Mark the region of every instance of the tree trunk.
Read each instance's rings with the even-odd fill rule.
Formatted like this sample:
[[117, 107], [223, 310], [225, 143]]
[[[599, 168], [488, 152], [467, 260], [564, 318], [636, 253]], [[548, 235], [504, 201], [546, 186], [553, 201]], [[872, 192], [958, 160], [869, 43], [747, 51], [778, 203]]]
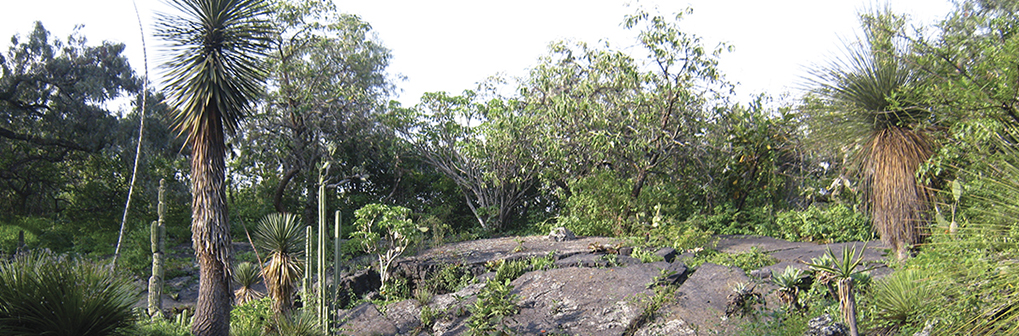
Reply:
[[213, 130], [207, 130], [194, 138], [198, 139], [192, 143], [191, 169], [192, 173], [192, 241], [199, 267], [199, 291], [191, 331], [197, 336], [228, 336], [231, 305], [234, 296], [230, 288], [231, 242], [225, 188], [225, 149], [222, 129], [222, 125], [209, 125]]
[[840, 309], [843, 316], [843, 321], [849, 327], [851, 336], [858, 336], [857, 322], [855, 308], [855, 296], [853, 292], [853, 278], [845, 278], [838, 281], [838, 293], [840, 301]]

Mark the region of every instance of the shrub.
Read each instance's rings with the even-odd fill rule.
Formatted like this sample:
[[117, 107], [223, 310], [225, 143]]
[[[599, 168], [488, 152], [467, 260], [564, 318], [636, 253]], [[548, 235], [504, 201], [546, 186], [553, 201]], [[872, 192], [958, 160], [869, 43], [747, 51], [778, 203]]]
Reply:
[[490, 279], [479, 293], [474, 305], [470, 307], [471, 316], [467, 320], [470, 335], [490, 335], [494, 333], [513, 334], [508, 333], [504, 324], [505, 319], [518, 313], [519, 309], [517, 305], [518, 295], [510, 293], [514, 288], [510, 284], [511, 280], [507, 279], [502, 281], [495, 279]]
[[690, 265], [696, 267], [704, 263], [712, 263], [724, 266], [737, 267], [746, 271], [756, 270], [777, 263], [777, 259], [766, 253], [761, 251], [755, 246], [746, 252], [740, 253], [722, 253], [715, 251], [707, 251], [696, 256], [691, 260]]
[[33, 253], [0, 263], [0, 335], [111, 335], [131, 327], [135, 317], [130, 308], [135, 302], [136, 295], [129, 279], [121, 274], [110, 272], [109, 268], [91, 261], [39, 253]]
[[802, 211], [788, 211], [778, 213], [775, 220], [775, 229], [764, 231], [758, 233], [792, 241], [801, 241], [831, 243], [858, 241], [868, 241], [874, 238], [869, 220], [865, 214], [858, 212], [843, 204], [833, 204], [824, 208], [813, 205]]

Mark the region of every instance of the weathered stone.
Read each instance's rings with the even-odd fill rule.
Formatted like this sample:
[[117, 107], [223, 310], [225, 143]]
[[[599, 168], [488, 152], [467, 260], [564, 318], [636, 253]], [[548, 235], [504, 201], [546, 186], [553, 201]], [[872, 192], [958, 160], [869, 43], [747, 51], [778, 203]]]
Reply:
[[749, 272], [749, 275], [756, 278], [763, 279], [767, 279], [771, 277], [771, 272], [770, 270], [762, 269], [756, 269], [758, 270], [753, 270]]
[[573, 232], [568, 229], [564, 227], [557, 227], [552, 229], [548, 236], [548, 239], [558, 242], [568, 241], [577, 239]]
[[849, 331], [847, 327], [840, 323], [834, 322], [830, 315], [826, 314], [812, 319], [808, 321], [808, 329], [804, 334], [804, 336], [845, 336], [849, 335]]
[[677, 255], [677, 251], [674, 249], [670, 247], [664, 247], [655, 252], [655, 255], [658, 256], [663, 257], [666, 262], [670, 262], [670, 263], [674, 261]]

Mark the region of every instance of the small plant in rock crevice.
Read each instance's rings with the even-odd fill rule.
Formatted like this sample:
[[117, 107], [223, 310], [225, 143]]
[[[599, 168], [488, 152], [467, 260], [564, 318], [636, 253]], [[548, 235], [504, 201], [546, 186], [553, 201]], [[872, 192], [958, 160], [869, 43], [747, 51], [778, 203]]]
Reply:
[[479, 293], [475, 302], [469, 309], [471, 316], [466, 320], [470, 335], [475, 336], [490, 335], [494, 333], [512, 334], [512, 331], [504, 323], [514, 315], [520, 312], [517, 303], [519, 299], [518, 294], [512, 294], [513, 287], [508, 279], [500, 281], [496, 279], [490, 279]]

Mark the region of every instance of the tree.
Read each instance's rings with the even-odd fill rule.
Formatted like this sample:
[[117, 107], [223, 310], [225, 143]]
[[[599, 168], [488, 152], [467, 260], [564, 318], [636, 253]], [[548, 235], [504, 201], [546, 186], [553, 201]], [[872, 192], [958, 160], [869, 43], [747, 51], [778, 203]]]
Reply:
[[529, 111], [535, 114], [533, 127], [541, 130], [548, 141], [542, 154], [543, 177], [559, 187], [570, 197], [570, 183], [599, 169], [608, 169], [630, 185], [625, 192], [628, 200], [616, 213], [618, 233], [625, 233], [632, 222], [631, 216], [650, 209], [638, 209], [636, 205], [646, 187], [666, 182], [695, 188], [709, 176], [699, 161], [708, 150], [702, 135], [718, 111], [726, 108], [722, 97], [728, 87], [717, 70], [718, 57], [726, 49], [723, 44], [714, 49], [704, 48], [699, 37], [679, 30], [678, 23], [683, 14], [679, 14], [673, 19], [641, 11], [624, 19], [624, 26], [638, 31], [640, 45], [647, 61], [641, 61], [624, 50], [593, 47], [585, 43], [568, 44], [562, 42], [551, 44], [551, 52], [532, 71], [522, 90]]
[[468, 90], [461, 96], [450, 96], [442, 92], [425, 94], [417, 108], [416, 123], [403, 130], [412, 140], [418, 154], [437, 170], [455, 182], [459, 186], [468, 206], [481, 228], [488, 230], [502, 229], [536, 181], [539, 173], [533, 153], [536, 149], [535, 134], [528, 126], [532, 123], [522, 112], [519, 102], [495, 98], [481, 103], [476, 93]]
[[169, 3], [180, 12], [179, 16], [164, 14], [159, 16], [156, 35], [168, 41], [172, 57], [165, 65], [168, 69], [165, 89], [176, 113], [176, 130], [187, 135], [186, 141], [191, 153], [192, 221], [192, 240], [200, 270], [200, 285], [192, 331], [196, 336], [228, 335], [232, 293], [230, 289], [231, 257], [231, 242], [225, 190], [225, 136], [235, 130], [240, 120], [260, 94], [264, 73], [259, 68], [259, 58], [267, 48], [272, 31], [266, 20], [268, 8], [262, 0], [174, 0]]
[[[94, 176], [107, 176], [100, 180], [81, 179], [78, 175], [97, 167], [115, 168], [114, 153], [105, 152], [116, 139], [118, 120], [108, 109], [109, 102], [123, 94], [138, 91], [140, 82], [134, 75], [123, 53], [124, 44], [104, 43], [98, 46], [88, 46], [84, 37], [74, 33], [64, 42], [53, 39], [41, 23], [37, 22], [32, 32], [24, 39], [15, 36], [7, 53], [0, 58], [0, 121], [0, 174], [0, 212], [9, 215], [47, 215], [59, 211], [58, 199], [73, 188], [88, 188], [103, 194], [92, 194], [92, 198], [104, 198], [104, 194], [116, 194], [116, 188], [109, 188], [110, 176], [119, 175], [101, 171]], [[88, 187], [93, 181], [98, 188]], [[109, 183], [100, 187], [100, 181]]]
[[397, 153], [390, 150], [390, 144], [396, 140], [392, 130], [381, 123], [389, 95], [395, 89], [386, 71], [392, 54], [374, 36], [371, 26], [356, 15], [339, 13], [331, 2], [315, 0], [287, 0], [276, 2], [272, 19], [281, 32], [272, 42], [272, 49], [265, 61], [265, 68], [270, 70], [268, 100], [242, 127], [244, 140], [238, 146], [245, 155], [238, 166], [249, 170], [248, 174], [261, 174], [272, 191], [271, 202], [277, 212], [299, 212], [294, 206], [302, 207], [304, 220], [309, 224], [314, 221], [317, 195], [318, 168], [327, 161], [332, 163], [325, 180], [333, 184], [345, 179], [351, 182], [343, 188], [349, 193], [363, 189], [370, 194], [390, 192]]
[[885, 10], [872, 15], [860, 15], [865, 34], [864, 40], [847, 46], [847, 55], [815, 71], [816, 95], [822, 100], [812, 109], [814, 130], [824, 134], [837, 143], [848, 140], [856, 166], [855, 170], [864, 188], [873, 224], [884, 242], [892, 247], [900, 260], [907, 258], [911, 245], [921, 242], [921, 227], [929, 206], [930, 197], [929, 188], [916, 179], [916, 172], [933, 154], [932, 145], [922, 131], [926, 121], [932, 119], [932, 111], [918, 104], [917, 94], [913, 91], [922, 79], [920, 72], [902, 56], [909, 54], [908, 46], [896, 37], [902, 30], [904, 19]]

